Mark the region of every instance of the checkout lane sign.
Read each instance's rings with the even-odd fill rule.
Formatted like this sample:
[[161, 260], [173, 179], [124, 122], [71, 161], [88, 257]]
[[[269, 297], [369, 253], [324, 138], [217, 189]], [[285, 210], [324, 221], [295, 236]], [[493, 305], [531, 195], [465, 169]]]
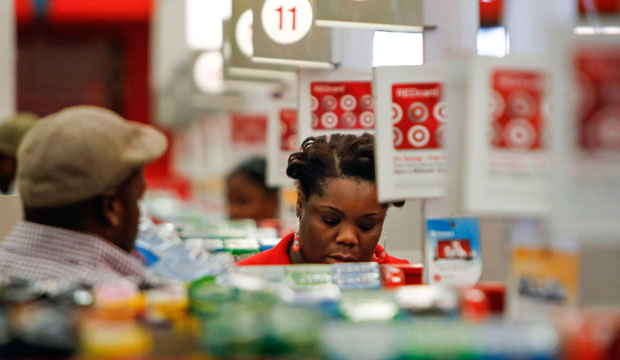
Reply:
[[296, 43], [306, 36], [312, 27], [313, 21], [313, 10], [309, 0], [266, 0], [263, 5], [261, 15], [263, 27], [268, 37], [277, 43], [286, 45]]

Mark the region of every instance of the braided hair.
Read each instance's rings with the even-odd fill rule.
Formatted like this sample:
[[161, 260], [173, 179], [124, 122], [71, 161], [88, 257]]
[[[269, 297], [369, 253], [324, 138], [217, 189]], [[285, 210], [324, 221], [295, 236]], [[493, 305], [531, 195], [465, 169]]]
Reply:
[[[336, 133], [329, 136], [310, 137], [304, 140], [301, 146], [301, 151], [291, 154], [288, 161], [287, 175], [296, 181], [298, 189], [306, 199], [313, 194], [321, 195], [327, 180], [333, 178], [344, 178], [367, 181], [376, 185], [375, 174], [374, 143], [374, 136], [367, 133], [358, 136], [349, 134], [342, 134]], [[394, 202], [390, 204], [399, 207], [403, 206], [404, 202]]]

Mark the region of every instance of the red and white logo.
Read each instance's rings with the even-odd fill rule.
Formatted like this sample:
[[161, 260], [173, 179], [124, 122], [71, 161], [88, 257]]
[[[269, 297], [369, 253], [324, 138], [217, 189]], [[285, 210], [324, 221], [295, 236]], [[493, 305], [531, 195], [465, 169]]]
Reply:
[[403, 136], [402, 131], [398, 128], [394, 127], [396, 128], [393, 128], [393, 136], [394, 146], [397, 147], [401, 145], [403, 141]]
[[[414, 83], [412, 84], [393, 84], [392, 89], [392, 103], [393, 129], [400, 134], [405, 134], [406, 141], [394, 142], [395, 150], [439, 149], [443, 146], [444, 140], [442, 127], [447, 120], [447, 103], [441, 99], [442, 93], [442, 83]], [[408, 121], [400, 121], [404, 116]]]
[[513, 119], [504, 128], [504, 141], [510, 148], [527, 150], [536, 142], [537, 138], [536, 130], [530, 122], [524, 119]]
[[392, 104], [392, 118], [393, 124], [397, 124], [402, 120], [403, 116], [403, 111], [399, 104], [393, 103]]
[[322, 106], [325, 111], [334, 111], [337, 107], [338, 106], [338, 102], [334, 96], [328, 95], [323, 98], [322, 102]]
[[420, 102], [416, 102], [411, 104], [408, 110], [408, 116], [411, 121], [416, 123], [420, 123], [424, 122], [428, 119], [429, 113], [428, 109], [424, 103]]
[[315, 96], [311, 96], [310, 99], [310, 107], [311, 111], [316, 111], [318, 109], [319, 103], [316, 97]]
[[327, 112], [322, 115], [321, 120], [321, 124], [324, 128], [328, 129], [332, 129], [336, 127], [338, 124], [338, 118], [336, 114], [332, 112]]
[[343, 96], [340, 100], [340, 105], [342, 109], [346, 111], [350, 111], [354, 110], [357, 106], [357, 101], [355, 97], [349, 94]]
[[434, 118], [441, 122], [446, 122], [447, 120], [447, 104], [445, 101], [441, 101], [434, 106], [433, 111]]
[[375, 122], [375, 117], [373, 112], [371, 111], [366, 111], [360, 115], [360, 124], [363, 128], [370, 129], [374, 128]]
[[363, 95], [360, 100], [360, 104], [363, 110], [373, 110], [374, 108], [374, 101], [372, 95], [368, 94], [367, 95]]
[[407, 134], [407, 138], [409, 142], [413, 147], [417, 148], [421, 148], [428, 144], [430, 140], [430, 135], [429, 131], [425, 126], [421, 125], [415, 125], [409, 129]]
[[355, 127], [357, 122], [357, 118], [354, 113], [349, 112], [345, 112], [341, 117], [341, 121], [343, 126], [349, 128], [353, 128]]

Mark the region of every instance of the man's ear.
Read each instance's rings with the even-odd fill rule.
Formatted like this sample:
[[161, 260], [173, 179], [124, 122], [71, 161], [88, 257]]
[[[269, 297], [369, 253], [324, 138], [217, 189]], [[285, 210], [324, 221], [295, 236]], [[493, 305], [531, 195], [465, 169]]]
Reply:
[[299, 220], [300, 220], [303, 209], [305, 202], [305, 198], [302, 192], [298, 190], [298, 193], [296, 205], [296, 215]]
[[121, 200], [117, 192], [118, 191], [111, 191], [102, 195], [102, 209], [103, 220], [106, 226], [115, 227], [119, 226], [121, 221], [122, 213], [123, 209]]

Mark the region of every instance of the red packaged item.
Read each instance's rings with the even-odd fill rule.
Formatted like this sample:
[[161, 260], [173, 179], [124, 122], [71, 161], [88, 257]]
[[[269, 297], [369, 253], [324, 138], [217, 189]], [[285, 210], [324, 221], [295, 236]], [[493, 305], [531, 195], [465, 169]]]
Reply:
[[383, 287], [390, 288], [398, 287], [404, 285], [405, 285], [405, 275], [403, 270], [391, 265], [381, 265], [381, 271], [382, 283]]
[[424, 264], [391, 264], [391, 266], [398, 268], [404, 272], [405, 280], [405, 285], [423, 285], [423, 272]]

